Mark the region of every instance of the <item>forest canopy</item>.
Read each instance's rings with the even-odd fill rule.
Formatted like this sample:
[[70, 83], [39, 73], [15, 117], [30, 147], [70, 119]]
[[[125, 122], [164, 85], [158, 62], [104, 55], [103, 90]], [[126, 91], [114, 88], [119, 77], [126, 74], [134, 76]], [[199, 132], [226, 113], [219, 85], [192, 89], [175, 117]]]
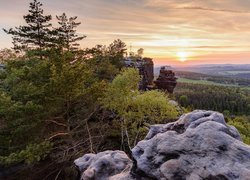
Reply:
[[[177, 112], [174, 106], [170, 104], [167, 96], [163, 93], [158, 91], [142, 92], [138, 90], [138, 84], [141, 78], [137, 70], [132, 68], [123, 68], [123, 62], [126, 51], [126, 44], [118, 39], [113, 41], [109, 46], [99, 45], [92, 48], [80, 49], [78, 42], [84, 39], [86, 35], [79, 35], [76, 28], [80, 25], [76, 16], [69, 17], [64, 13], [55, 17], [59, 24], [55, 28], [51, 23], [52, 15], [45, 15], [42, 2], [35, 0], [29, 4], [29, 13], [24, 15], [25, 25], [3, 30], [12, 37], [15, 52], [8, 50], [2, 51], [4, 68], [0, 72], [0, 120], [1, 124], [0, 131], [0, 168], [4, 168], [6, 175], [14, 169], [16, 173], [11, 173], [13, 177], [26, 177], [31, 174], [31, 179], [60, 177], [64, 178], [77, 176], [72, 161], [81, 155], [90, 152], [98, 152], [108, 149], [120, 149], [125, 150], [129, 153], [131, 147], [144, 137], [149, 123], [167, 122], [176, 118]], [[142, 57], [142, 48], [138, 51]]]

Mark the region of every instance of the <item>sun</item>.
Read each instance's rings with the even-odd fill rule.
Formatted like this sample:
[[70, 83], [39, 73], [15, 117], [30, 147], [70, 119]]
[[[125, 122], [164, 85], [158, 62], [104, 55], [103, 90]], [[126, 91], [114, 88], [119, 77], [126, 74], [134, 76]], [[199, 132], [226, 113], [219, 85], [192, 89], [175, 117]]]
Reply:
[[184, 51], [180, 52], [177, 52], [177, 56], [179, 59], [179, 61], [183, 62], [187, 61], [188, 53]]

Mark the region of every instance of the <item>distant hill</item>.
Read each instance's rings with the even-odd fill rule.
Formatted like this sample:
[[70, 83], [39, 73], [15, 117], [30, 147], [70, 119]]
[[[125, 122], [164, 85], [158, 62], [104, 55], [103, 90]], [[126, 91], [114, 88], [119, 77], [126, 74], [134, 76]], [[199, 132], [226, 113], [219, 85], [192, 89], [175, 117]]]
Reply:
[[[157, 76], [159, 75], [160, 70], [162, 66], [155, 66], [154, 69], [154, 75]], [[176, 71], [177, 69], [171, 66], [165, 65], [165, 67], [166, 69]]]
[[249, 79], [250, 79], [250, 64], [219, 64], [221, 65], [215, 64], [217, 65], [210, 64], [206, 64], [204, 65], [199, 65], [186, 67], [176, 68], [177, 70], [182, 71], [186, 71], [199, 73], [217, 76], [221, 76], [234, 78]]
[[226, 76], [212, 75], [200, 73], [195, 72], [183, 71], [175, 71], [175, 73], [178, 78], [182, 78], [187, 79], [201, 81], [207, 81], [222, 84], [228, 85], [243, 86], [250, 86], [250, 79], [241, 78], [237, 77], [230, 77]]

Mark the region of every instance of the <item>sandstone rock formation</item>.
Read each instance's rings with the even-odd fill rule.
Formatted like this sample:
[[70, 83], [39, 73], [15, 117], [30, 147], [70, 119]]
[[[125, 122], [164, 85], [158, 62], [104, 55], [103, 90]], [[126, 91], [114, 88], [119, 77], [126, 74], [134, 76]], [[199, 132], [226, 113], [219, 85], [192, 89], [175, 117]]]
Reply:
[[124, 62], [125, 67], [133, 67], [138, 69], [139, 70], [139, 74], [142, 78], [140, 82], [139, 83], [139, 89], [144, 91], [152, 88], [154, 76], [154, 64], [152, 59], [150, 58], [142, 58], [132, 59], [129, 57], [125, 59]]
[[177, 78], [172, 70], [167, 69], [166, 66], [161, 67], [159, 75], [159, 76], [154, 82], [154, 64], [152, 59], [150, 58], [143, 58], [133, 59], [129, 57], [124, 60], [124, 66], [127, 67], [134, 67], [138, 69], [139, 70], [139, 74], [142, 78], [140, 82], [139, 83], [139, 89], [144, 91], [154, 89], [161, 89], [168, 92], [169, 93], [173, 93], [175, 86], [176, 88], [177, 82]]
[[96, 154], [88, 154], [76, 160], [75, 163], [83, 173], [82, 179], [99, 179], [103, 180], [110, 179], [122, 180], [129, 179], [138, 179], [185, 180], [245, 180], [250, 179], [250, 146], [243, 143], [237, 130], [232, 126], [227, 125], [222, 114], [217, 112], [197, 110], [181, 116], [179, 120], [175, 122], [162, 125], [153, 125], [144, 140], [140, 141], [132, 150], [133, 162], [121, 151], [110, 151]]
[[95, 179], [101, 180], [108, 179], [113, 175], [118, 174], [122, 172], [127, 169], [128, 170], [130, 169], [132, 162], [128, 157], [123, 151], [104, 151], [106, 152], [101, 152], [97, 154], [87, 154], [80, 158], [74, 161], [75, 164], [79, 169], [82, 173], [82, 179], [90, 180]]
[[175, 77], [175, 73], [171, 70], [167, 70], [164, 65], [163, 67], [161, 67], [159, 76], [154, 83], [156, 84], [156, 88], [159, 89], [166, 90], [170, 93], [173, 93], [175, 86], [176, 88], [177, 82], [177, 78]]

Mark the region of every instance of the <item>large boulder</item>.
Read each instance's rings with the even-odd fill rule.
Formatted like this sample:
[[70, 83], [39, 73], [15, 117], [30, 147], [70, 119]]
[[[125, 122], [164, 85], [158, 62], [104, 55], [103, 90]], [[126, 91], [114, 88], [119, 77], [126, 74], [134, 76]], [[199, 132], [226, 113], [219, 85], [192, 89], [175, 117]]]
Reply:
[[[132, 168], [128, 169], [131, 165], [129, 160], [125, 158], [125, 154], [120, 159], [116, 157], [116, 161], [125, 164], [118, 169], [113, 165], [110, 167], [105, 167], [101, 170], [95, 170], [94, 173], [103, 172], [106, 179], [115, 179], [119, 180], [128, 179], [160, 179], [179, 180], [183, 179], [190, 180], [214, 180], [218, 179], [239, 180], [245, 180], [250, 179], [250, 147], [242, 142], [237, 129], [232, 126], [227, 125], [222, 114], [212, 111], [207, 111], [197, 110], [181, 116], [179, 120], [175, 122], [161, 125], [153, 125], [144, 140], [140, 141], [132, 150], [132, 155], [134, 160]], [[84, 170], [93, 168], [93, 162], [100, 161], [95, 156], [95, 160], [84, 167]], [[100, 176], [91, 176], [95, 179], [101, 179]], [[111, 169], [114, 169], [113, 173], [110, 173]], [[88, 157], [86, 155], [82, 157]]]

